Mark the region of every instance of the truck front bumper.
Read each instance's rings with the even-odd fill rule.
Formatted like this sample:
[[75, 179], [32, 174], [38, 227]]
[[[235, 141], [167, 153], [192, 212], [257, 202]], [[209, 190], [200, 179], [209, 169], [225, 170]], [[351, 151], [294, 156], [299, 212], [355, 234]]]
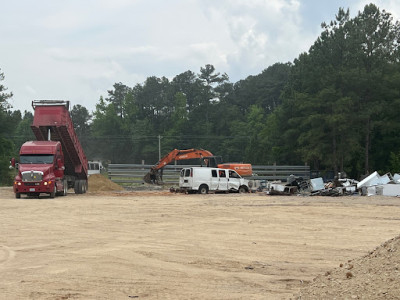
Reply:
[[33, 183], [31, 182], [27, 183], [23, 182], [15, 182], [13, 188], [14, 189], [14, 193], [26, 194], [31, 193], [51, 193], [54, 189], [54, 184], [50, 184], [44, 185], [44, 183], [42, 182], [37, 182]]

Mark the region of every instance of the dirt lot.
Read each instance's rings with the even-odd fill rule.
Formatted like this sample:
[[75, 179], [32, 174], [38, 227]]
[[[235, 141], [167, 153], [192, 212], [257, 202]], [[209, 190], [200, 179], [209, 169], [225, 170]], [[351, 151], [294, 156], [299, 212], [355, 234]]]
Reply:
[[[388, 197], [284, 197], [261, 194], [235, 194], [193, 195], [173, 194], [166, 191], [114, 192], [91, 192], [85, 195], [70, 194], [52, 199], [44, 196], [39, 199], [27, 198], [15, 199], [11, 188], [0, 188], [0, 299], [284, 299], [297, 298], [301, 290], [317, 276], [328, 277], [341, 265], [348, 268], [349, 260], [365, 256], [382, 243], [398, 235], [400, 226], [400, 199]], [[356, 299], [352, 293], [343, 298]]]

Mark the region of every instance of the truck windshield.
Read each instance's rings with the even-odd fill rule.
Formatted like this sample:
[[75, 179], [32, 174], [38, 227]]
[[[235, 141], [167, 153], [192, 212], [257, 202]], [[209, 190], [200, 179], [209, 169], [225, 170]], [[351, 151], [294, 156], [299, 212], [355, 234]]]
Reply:
[[20, 163], [23, 164], [52, 164], [55, 156], [44, 154], [45, 155], [39, 154], [36, 155], [21, 155], [20, 158]]

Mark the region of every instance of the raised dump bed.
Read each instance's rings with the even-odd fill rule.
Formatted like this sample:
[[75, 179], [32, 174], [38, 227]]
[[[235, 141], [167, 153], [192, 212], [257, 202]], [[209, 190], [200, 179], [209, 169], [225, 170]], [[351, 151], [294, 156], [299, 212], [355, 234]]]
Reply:
[[47, 100], [36, 100], [32, 102], [32, 106], [34, 109], [34, 118], [33, 123], [31, 126], [33, 133], [38, 141], [47, 141], [45, 140], [58, 141], [61, 143], [64, 154], [65, 164], [65, 175], [70, 175], [75, 176], [79, 179], [87, 179], [88, 169], [88, 162], [78, 138], [74, 129], [72, 120], [69, 113], [69, 101]]

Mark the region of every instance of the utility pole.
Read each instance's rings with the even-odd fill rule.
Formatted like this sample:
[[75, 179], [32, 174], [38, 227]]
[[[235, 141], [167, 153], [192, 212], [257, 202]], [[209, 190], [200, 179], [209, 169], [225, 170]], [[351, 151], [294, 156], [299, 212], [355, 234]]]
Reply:
[[161, 135], [158, 135], [158, 140], [159, 154], [159, 162], [161, 159]]

